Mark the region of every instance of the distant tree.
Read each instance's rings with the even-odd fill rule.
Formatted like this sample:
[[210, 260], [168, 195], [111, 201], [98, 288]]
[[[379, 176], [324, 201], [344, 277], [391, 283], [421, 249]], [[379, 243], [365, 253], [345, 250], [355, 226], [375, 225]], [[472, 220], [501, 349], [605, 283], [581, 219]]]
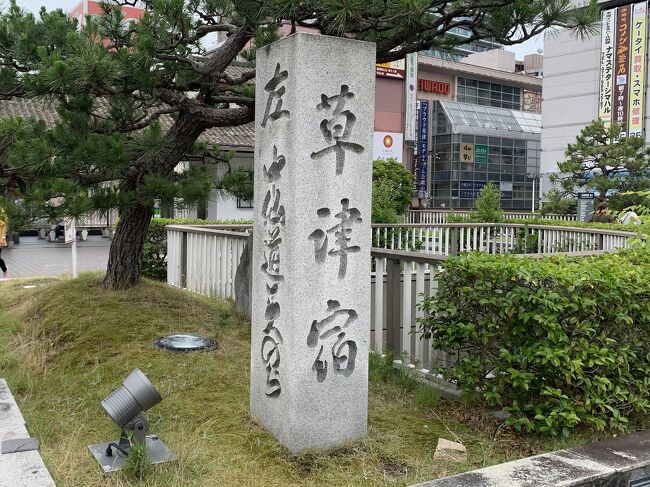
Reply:
[[[484, 0], [453, 2], [445, 0], [155, 0], [115, 0], [102, 4], [104, 15], [90, 20], [82, 30], [61, 11], [40, 11], [39, 18], [24, 12], [12, 0], [8, 9], [0, 15], [0, 98], [47, 96], [61, 119], [41, 137], [17, 142], [3, 172], [23, 181], [24, 188], [44, 198], [61, 197], [69, 213], [120, 208], [120, 219], [110, 250], [104, 287], [116, 289], [131, 287], [139, 279], [142, 248], [155, 199], [168, 200], [178, 195], [190, 202], [207, 198], [210, 181], [204, 169], [188, 175], [174, 174], [177, 162], [197, 157], [214, 161], [221, 157], [217, 147], [196, 147], [197, 138], [209, 128], [243, 125], [254, 120], [254, 51], [248, 47], [260, 47], [279, 39], [278, 25], [289, 21], [292, 33], [300, 26], [325, 34], [375, 42], [378, 62], [398, 60], [411, 52], [428, 49], [449, 50], [457, 45], [487, 38], [506, 45], [518, 44], [554, 26], [573, 28], [579, 36], [591, 33], [599, 11], [595, 0], [577, 9], [570, 0]], [[142, 20], [126, 23], [120, 7], [137, 4], [145, 9]], [[223, 33], [225, 42], [207, 52], [202, 43], [207, 34]], [[250, 63], [235, 73], [231, 68], [241, 54]], [[468, 36], [451, 35], [457, 28], [465, 29]]]
[[557, 188], [553, 188], [546, 193], [545, 196], [546, 201], [542, 205], [540, 212], [542, 215], [553, 214], [558, 214], [562, 215], [571, 214], [575, 214], [577, 210], [577, 203], [575, 198], [568, 198], [564, 195]]
[[413, 190], [413, 175], [394, 159], [389, 159], [385, 160], [375, 160], [373, 164], [372, 223], [396, 223], [400, 221], [400, 217], [404, 215], [411, 202]]
[[566, 152], [566, 160], [557, 164], [561, 174], [552, 176], [552, 181], [559, 181], [562, 189], [566, 192], [574, 194], [582, 189], [593, 189], [598, 192], [601, 201], [605, 201], [610, 191], [617, 192], [642, 191], [650, 188], [650, 152], [645, 146], [645, 140], [640, 137], [621, 137], [621, 126], [613, 122], [608, 128], [601, 120], [596, 120], [584, 128], [576, 138], [576, 142], [568, 145]]
[[488, 182], [480, 191], [478, 196], [475, 201], [475, 209], [470, 219], [473, 221], [489, 223], [497, 223], [502, 221], [504, 217], [503, 211], [501, 208], [501, 202], [502, 192], [492, 182]]

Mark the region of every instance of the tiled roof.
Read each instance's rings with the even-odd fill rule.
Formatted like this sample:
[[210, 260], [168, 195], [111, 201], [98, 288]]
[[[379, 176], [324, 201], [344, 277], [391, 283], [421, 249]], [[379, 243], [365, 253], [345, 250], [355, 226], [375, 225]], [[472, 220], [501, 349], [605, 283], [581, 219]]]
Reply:
[[[15, 99], [8, 101], [0, 101], [0, 118], [7, 118], [17, 116], [36, 118], [41, 120], [50, 126], [60, 119], [56, 111], [56, 101], [43, 98], [33, 98], [31, 99]], [[226, 148], [252, 148], [254, 144], [254, 122], [238, 126], [213, 128], [206, 130], [198, 139]], [[162, 127], [167, 128], [173, 123], [171, 117], [164, 115], [160, 117]], [[242, 73], [234, 72], [228, 72], [232, 76], [238, 76]]]

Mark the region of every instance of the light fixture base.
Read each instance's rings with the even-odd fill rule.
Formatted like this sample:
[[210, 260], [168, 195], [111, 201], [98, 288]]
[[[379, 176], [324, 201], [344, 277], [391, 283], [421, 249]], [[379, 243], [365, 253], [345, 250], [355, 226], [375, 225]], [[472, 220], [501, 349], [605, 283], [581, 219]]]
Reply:
[[[100, 465], [105, 473], [113, 472], [124, 468], [127, 462], [127, 458], [113, 447], [113, 456], [107, 456], [106, 451], [110, 443], [117, 443], [117, 439], [115, 442], [105, 442], [87, 446], [91, 453]], [[149, 463], [154, 464], [176, 460], [176, 456], [160, 439], [154, 436], [148, 436], [146, 439], [146, 452]]]

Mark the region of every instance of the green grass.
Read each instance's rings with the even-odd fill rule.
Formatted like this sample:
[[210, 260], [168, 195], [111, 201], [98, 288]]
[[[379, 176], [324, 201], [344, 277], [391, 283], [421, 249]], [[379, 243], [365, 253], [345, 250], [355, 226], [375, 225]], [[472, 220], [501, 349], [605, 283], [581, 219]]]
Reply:
[[[39, 287], [25, 290], [17, 281], [0, 284], [0, 375], [7, 379], [25, 417], [31, 435], [39, 439], [41, 452], [58, 486], [264, 486], [386, 485], [402, 486], [585, 441], [595, 436], [588, 432], [568, 440], [546, 440], [533, 437], [517, 437], [478, 406], [443, 400], [405, 373], [395, 373], [389, 358], [371, 355], [368, 438], [334, 450], [291, 457], [269, 434], [251, 421], [248, 411], [250, 325], [227, 303], [200, 297], [146, 280], [132, 290], [112, 293], [99, 288], [100, 277], [90, 274], [73, 281], [33, 280]], [[175, 451], [179, 461], [146, 468], [143, 481], [127, 471], [105, 477], [85, 446], [117, 437], [119, 432], [98, 403], [137, 366], [152, 380], [165, 399], [147, 414], [153, 430]], [[154, 349], [151, 344], [157, 337], [176, 331], [196, 332], [217, 338], [220, 348], [213, 353], [177, 354]], [[467, 444], [470, 462], [459, 465], [433, 462], [433, 455], [439, 436]]]

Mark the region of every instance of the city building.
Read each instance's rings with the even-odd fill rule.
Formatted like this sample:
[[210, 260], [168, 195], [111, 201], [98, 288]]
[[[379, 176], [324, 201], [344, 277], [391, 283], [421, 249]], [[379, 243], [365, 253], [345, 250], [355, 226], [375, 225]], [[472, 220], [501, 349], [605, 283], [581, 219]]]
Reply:
[[[419, 54], [418, 59], [415, 108], [406, 110], [406, 97], [399, 96], [410, 82], [402, 79], [403, 61], [377, 67], [375, 126], [375, 158], [382, 156], [382, 143], [389, 135], [394, 145], [406, 138], [406, 121], [411, 118], [417, 127], [417, 133], [411, 141], [405, 140], [402, 148], [394, 149], [403, 156], [397, 160], [415, 172], [418, 197], [413, 206], [461, 209], [471, 208], [481, 188], [491, 180], [503, 193], [502, 206], [507, 209], [530, 210], [536, 198], [534, 188], [539, 176], [541, 118], [540, 113], [542, 80], [538, 75], [541, 71], [541, 56], [533, 55], [518, 64], [513, 53], [501, 50], [470, 54], [461, 63]], [[516, 67], [527, 62], [535, 73], [531, 76]]]
[[[542, 59], [540, 55], [527, 56], [523, 61], [517, 61], [513, 53], [493, 48], [500, 46], [488, 40], [470, 44], [452, 61], [449, 56], [433, 56], [430, 51], [409, 55], [407, 60], [376, 65], [374, 158], [392, 158], [414, 172], [418, 199], [414, 197], [414, 207], [471, 208], [480, 189], [492, 180], [503, 192], [503, 208], [522, 210], [531, 209], [535, 195], [533, 189], [539, 174], [541, 81]], [[207, 130], [201, 138], [235, 154], [229, 165], [208, 166], [217, 182], [226, 170], [253, 171], [254, 127], [253, 123], [241, 126]], [[239, 200], [215, 187], [207, 205], [197, 210], [178, 212], [184, 216], [196, 216], [209, 219], [252, 219], [253, 202]], [[83, 0], [68, 13], [83, 23], [88, 15], [102, 15], [98, 3], [92, 0]], [[42, 109], [36, 100], [27, 107], [18, 103], [11, 107], [14, 114]], [[126, 16], [135, 19], [142, 16], [142, 9], [135, 9]], [[250, 68], [243, 65], [228, 68], [240, 73]], [[168, 116], [162, 116], [163, 125], [171, 123]], [[282, 26], [282, 32], [288, 35], [287, 26]]]
[[[68, 17], [77, 19], [79, 29], [85, 26], [87, 15], [91, 18], [102, 16], [104, 13], [100, 5], [101, 2], [96, 0], [81, 0], [68, 11]], [[124, 6], [120, 6], [126, 22], [142, 18], [144, 14], [144, 9], [126, 5]]]
[[647, 1], [633, 3], [620, 1], [599, 2], [602, 13], [600, 30], [590, 37], [582, 39], [567, 30], [546, 34], [545, 47], [542, 113], [541, 191], [545, 194], [552, 186], [549, 175], [558, 171], [557, 162], [562, 161], [568, 144], [574, 142], [576, 137], [583, 128], [594, 120], [601, 119], [606, 125], [614, 121], [622, 125], [625, 135], [643, 137], [647, 145], [650, 141], [646, 125], [650, 112], [645, 98], [650, 84], [646, 75], [647, 55]]

